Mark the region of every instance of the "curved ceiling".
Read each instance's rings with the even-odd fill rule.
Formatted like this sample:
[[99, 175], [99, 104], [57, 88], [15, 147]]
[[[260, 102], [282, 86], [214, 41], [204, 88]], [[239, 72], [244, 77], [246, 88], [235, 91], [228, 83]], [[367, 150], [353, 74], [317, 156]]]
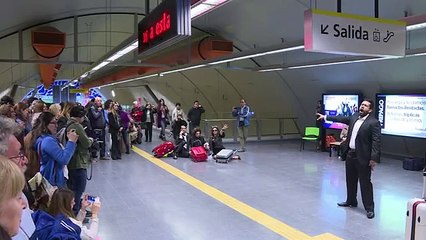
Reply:
[[[145, 13], [145, 6], [144, 1], [136, 0], [122, 0], [118, 1], [106, 0], [81, 0], [63, 1], [47, 0], [41, 1], [23, 0], [21, 1], [8, 1], [7, 4], [3, 3], [2, 5], [0, 17], [0, 36], [13, 32], [26, 27], [57, 19], [79, 15], [98, 13], [118, 12], [135, 13]], [[157, 1], [151, 0], [152, 4], [150, 6], [156, 7]]]
[[[20, 29], [50, 20], [84, 14], [119, 12], [128, 12], [128, 16], [117, 16], [105, 15], [85, 17], [79, 21], [79, 61], [96, 62], [112, 49], [133, 34], [133, 13], [145, 13], [145, 1], [125, 0], [118, 1], [106, 0], [93, 0], [55, 1], [51, 0], [39, 1], [36, 5], [30, 0], [21, 1], [11, 1], [0, 8], [0, 37]], [[204, 31], [221, 36], [228, 40], [233, 41], [235, 46], [243, 51], [272, 46], [282, 42], [303, 41], [303, 12], [312, 7], [330, 10], [336, 10], [336, 0], [249, 0], [232, 0], [231, 2], [208, 14], [198, 18], [192, 22], [193, 26]], [[380, 76], [384, 78], [393, 79], [397, 76], [415, 81], [425, 75], [423, 68], [424, 58], [420, 59], [387, 61], [382, 63], [363, 63], [352, 68], [358, 69], [347, 80], [368, 79], [372, 76]], [[37, 78], [37, 69], [34, 64], [12, 63], [0, 63], [0, 90], [4, 90], [12, 84], [33, 85], [31, 81]], [[387, 0], [380, 1], [379, 14], [381, 18], [400, 19], [407, 15], [417, 15], [426, 14], [426, 1], [412, 0]], [[301, 50], [282, 54], [271, 55], [253, 59], [261, 66], [292, 62], [301, 63], [321, 59], [338, 57], [337, 55], [313, 53], [305, 53]], [[278, 73], [280, 78], [287, 82], [291, 79], [297, 79], [301, 82], [318, 81], [334, 81], [336, 74], [330, 72], [329, 67], [291, 71], [287, 70]], [[374, 16], [374, 0], [359, 0], [357, 1], [342, 1], [342, 12]], [[74, 52], [73, 47], [73, 24], [72, 20], [50, 23], [62, 31], [67, 32], [67, 46], [60, 58], [64, 60], [72, 61]], [[0, 39], [0, 59], [17, 58], [18, 50], [17, 34], [8, 38]], [[82, 64], [64, 64], [57, 77], [62, 79], [73, 78], [83, 73], [90, 66]], [[410, 48], [426, 47], [426, 29], [410, 33]], [[29, 30], [24, 35], [24, 59], [33, 59], [35, 55], [30, 45]], [[257, 67], [252, 61], [231, 62], [231, 66], [242, 67]], [[340, 75], [352, 67], [341, 66], [333, 69]], [[154, 8], [161, 0], [149, 0], [150, 8]], [[405, 65], [410, 73], [398, 70], [389, 71]], [[297, 90], [301, 86], [292, 86]]]

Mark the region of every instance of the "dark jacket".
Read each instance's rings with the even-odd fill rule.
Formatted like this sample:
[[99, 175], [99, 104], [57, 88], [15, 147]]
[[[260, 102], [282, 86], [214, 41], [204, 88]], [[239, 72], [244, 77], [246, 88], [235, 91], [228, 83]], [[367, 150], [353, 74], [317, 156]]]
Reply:
[[106, 125], [106, 123], [103, 112], [102, 110], [99, 110], [93, 106], [89, 109], [88, 116], [89, 120], [91, 123], [93, 129], [105, 129]]
[[109, 127], [109, 131], [112, 133], [118, 133], [121, 126], [121, 123], [118, 114], [114, 114], [111, 112], [109, 112], [108, 115]]
[[195, 147], [204, 146], [204, 145], [206, 142], [204, 138], [204, 137], [201, 136], [197, 138], [198, 137], [193, 136], [192, 135], [189, 141], [190, 148], [191, 147]]
[[[142, 122], [146, 122], [147, 120], [147, 116], [148, 108], [145, 108], [143, 109]], [[154, 114], [156, 111], [155, 109], [151, 108], [150, 111], [150, 115], [149, 113], [152, 124], [153, 123], [155, 122], [154, 115]]]
[[188, 121], [190, 121], [191, 122], [193, 126], [199, 126], [200, 124], [201, 118], [201, 114], [205, 112], [204, 108], [202, 107], [196, 108], [192, 107], [188, 112], [187, 117]]
[[[365, 120], [360, 127], [357, 134], [355, 141], [355, 149], [358, 160], [362, 166], [368, 166], [371, 159], [376, 162], [380, 162], [381, 135], [381, 130], [380, 125], [377, 119], [373, 117], [373, 113], [371, 113]], [[356, 113], [350, 117], [338, 116], [327, 116], [327, 120], [335, 121], [344, 123], [349, 125], [347, 140], [344, 143], [346, 151], [348, 151], [353, 128], [355, 123], [358, 119], [359, 113]]]
[[187, 126], [187, 122], [185, 120], [181, 119], [182, 120], [178, 120], [173, 123], [172, 130], [173, 134], [175, 137], [175, 139], [178, 138], [178, 134], [179, 136], [181, 126], [185, 126], [185, 127]]
[[225, 136], [225, 132], [220, 132], [218, 136], [211, 136], [210, 139], [209, 143], [210, 147], [213, 152], [214, 155], [218, 153], [221, 150], [226, 148], [223, 145], [222, 138], [226, 137]]

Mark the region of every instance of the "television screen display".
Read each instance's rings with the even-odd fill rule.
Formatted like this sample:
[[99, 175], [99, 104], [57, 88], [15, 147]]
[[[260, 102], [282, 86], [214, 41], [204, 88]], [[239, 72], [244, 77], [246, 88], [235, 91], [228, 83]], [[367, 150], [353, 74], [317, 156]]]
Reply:
[[403, 95], [389, 94], [377, 94], [376, 97], [376, 111], [375, 109], [376, 116], [380, 123], [382, 130], [381, 129], [382, 134], [394, 135], [401, 136], [421, 138], [426, 138], [426, 94], [407, 94]]
[[[324, 114], [330, 116], [350, 116], [357, 112], [359, 108], [360, 94], [323, 94]], [[324, 121], [324, 125], [326, 128], [337, 129], [342, 129], [347, 125], [345, 124], [336, 122], [328, 121]]]

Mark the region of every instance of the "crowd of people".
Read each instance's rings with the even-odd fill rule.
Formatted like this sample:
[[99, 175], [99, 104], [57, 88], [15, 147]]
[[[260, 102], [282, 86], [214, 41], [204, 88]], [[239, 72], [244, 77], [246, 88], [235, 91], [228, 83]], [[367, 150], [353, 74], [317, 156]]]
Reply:
[[[211, 130], [211, 137], [206, 141], [202, 135], [200, 128], [201, 117], [205, 110], [196, 100], [186, 116], [178, 102], [170, 115], [165, 101], [161, 99], [156, 107], [150, 103], [143, 105], [137, 101], [133, 102], [133, 108], [127, 113], [120, 104], [112, 100], [108, 100], [103, 103], [101, 98], [94, 98], [84, 106], [71, 102], [48, 104], [39, 99], [33, 97], [17, 103], [10, 96], [3, 96], [0, 103], [0, 193], [0, 231], [1, 239], [29, 239], [33, 237], [43, 239], [56, 234], [74, 234], [77, 239], [96, 239], [98, 227], [98, 213], [100, 209], [100, 201], [89, 202], [89, 196], [85, 194], [88, 170], [93, 159], [98, 157], [102, 160], [118, 160], [122, 158], [122, 152], [129, 155], [131, 144], [141, 144], [144, 135], [146, 142], [152, 142], [152, 128], [156, 125], [160, 130], [159, 139], [166, 140], [166, 129], [169, 124], [172, 128], [172, 135], [176, 144], [173, 157], [189, 157], [189, 148], [201, 146], [215, 155], [224, 148], [222, 140], [225, 136], [226, 124], [221, 128], [213, 126]], [[240, 135], [241, 151], [245, 150], [246, 129], [249, 123], [248, 109], [243, 99], [240, 107], [235, 107], [232, 113], [237, 119]], [[40, 175], [54, 190], [43, 204], [39, 189], [33, 189], [28, 182]], [[54, 222], [68, 228], [54, 227]], [[50, 221], [51, 228], [45, 228]], [[89, 221], [83, 225], [83, 220]]]

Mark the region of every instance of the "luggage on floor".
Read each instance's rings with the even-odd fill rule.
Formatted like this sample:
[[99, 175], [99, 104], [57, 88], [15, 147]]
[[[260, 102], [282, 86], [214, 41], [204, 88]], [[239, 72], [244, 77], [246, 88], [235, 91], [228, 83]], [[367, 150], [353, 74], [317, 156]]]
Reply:
[[418, 198], [410, 199], [407, 204], [406, 224], [405, 237], [406, 240], [422, 240], [426, 239], [426, 199], [425, 201], [426, 193], [426, 168], [423, 173], [423, 191], [422, 198]]
[[215, 159], [217, 163], [227, 163], [231, 161], [232, 159], [232, 157], [235, 152], [235, 150], [225, 149], [223, 149], [215, 155]]
[[190, 154], [192, 161], [197, 162], [203, 162], [207, 161], [208, 156], [206, 151], [203, 146], [198, 146], [200, 147], [192, 147], [190, 151]]
[[166, 141], [161, 144], [153, 149], [152, 151], [154, 156], [159, 158], [164, 157], [166, 157], [170, 155], [174, 151], [175, 147], [173, 143], [169, 141]]
[[425, 162], [424, 159], [420, 158], [418, 158], [408, 157], [403, 160], [403, 169], [411, 171], [418, 171], [422, 170], [425, 166]]

